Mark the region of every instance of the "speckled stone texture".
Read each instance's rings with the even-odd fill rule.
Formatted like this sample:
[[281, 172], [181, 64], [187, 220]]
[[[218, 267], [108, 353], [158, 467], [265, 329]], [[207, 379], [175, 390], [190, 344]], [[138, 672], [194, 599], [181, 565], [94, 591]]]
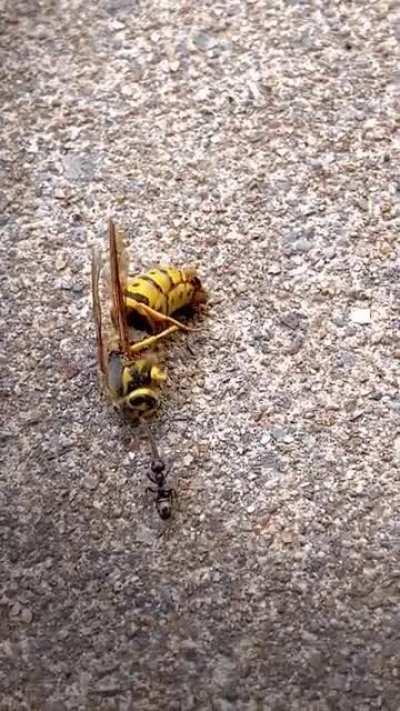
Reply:
[[[380, 0], [205, 0], [99, 0], [29, 0], [1, 3], [1, 203], [2, 465], [0, 495], [0, 711], [198, 711], [397, 711], [400, 707], [400, 420], [400, 275], [398, 237], [400, 220], [399, 75], [400, 6]], [[160, 262], [196, 263], [210, 295], [209, 311], [199, 332], [173, 337], [159, 352], [171, 375], [162, 409], [152, 426], [165, 458], [174, 462], [169, 481], [178, 490], [179, 508], [165, 527], [144, 494], [151, 452], [143, 432], [124, 423], [98, 391], [89, 289], [90, 247], [104, 245], [108, 209], [128, 231], [132, 263], [137, 270]]]

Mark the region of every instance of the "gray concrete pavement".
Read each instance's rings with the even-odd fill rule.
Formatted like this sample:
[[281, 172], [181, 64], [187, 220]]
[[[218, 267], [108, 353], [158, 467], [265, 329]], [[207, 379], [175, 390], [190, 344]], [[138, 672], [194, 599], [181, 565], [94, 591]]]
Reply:
[[[399, 331], [399, 3], [356, 1], [152, 2], [148, 1], [4, 2], [1, 41], [1, 184], [2, 466], [0, 494], [0, 684], [2, 709], [76, 710], [354, 711], [399, 709], [400, 580], [399, 467], [400, 460]], [[104, 244], [108, 208], [129, 233], [131, 259], [138, 269], [163, 261], [196, 263], [210, 295], [210, 309], [201, 332], [175, 338], [159, 352], [170, 376], [163, 409], [152, 425], [165, 457], [174, 462], [170, 480], [179, 495], [179, 511], [165, 528], [144, 493], [150, 454], [144, 435], [124, 424], [100, 394], [96, 382], [94, 336], [89, 297], [89, 247]]]

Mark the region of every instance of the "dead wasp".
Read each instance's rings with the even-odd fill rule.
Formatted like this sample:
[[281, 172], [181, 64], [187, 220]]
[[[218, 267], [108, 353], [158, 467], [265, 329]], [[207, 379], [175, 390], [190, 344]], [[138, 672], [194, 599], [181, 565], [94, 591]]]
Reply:
[[[176, 310], [173, 305], [182, 308], [182, 304], [187, 306], [189, 297], [194, 300], [194, 290], [203, 294], [198, 278], [189, 289], [189, 281], [182, 281], [173, 288], [165, 291], [163, 304], [156, 302], [144, 293], [147, 285], [155, 288], [151, 277], [146, 275], [128, 280], [128, 260], [122, 234], [116, 230], [114, 223], [109, 220], [109, 250], [112, 308], [112, 320], [115, 333], [111, 339], [105, 339], [99, 290], [99, 285], [101, 270], [101, 259], [98, 252], [93, 252], [92, 261], [92, 299], [97, 341], [97, 365], [101, 384], [113, 403], [132, 418], [150, 415], [158, 408], [160, 388], [167, 375], [157, 364], [153, 353], [142, 355], [143, 351], [151, 349], [161, 339], [180, 329], [188, 331], [194, 330], [167, 315]], [[130, 338], [128, 319], [133, 313], [138, 317], [145, 319], [153, 331], [163, 327], [161, 332], [147, 337], [135, 343]], [[160, 312], [152, 307], [156, 305], [169, 313]], [[135, 291], [131, 290], [130, 285], [139, 284]], [[178, 272], [183, 274], [185, 270], [175, 270]], [[173, 272], [173, 268], [169, 268], [168, 273]], [[172, 275], [168, 277], [172, 285]], [[162, 270], [152, 270], [157, 273]]]

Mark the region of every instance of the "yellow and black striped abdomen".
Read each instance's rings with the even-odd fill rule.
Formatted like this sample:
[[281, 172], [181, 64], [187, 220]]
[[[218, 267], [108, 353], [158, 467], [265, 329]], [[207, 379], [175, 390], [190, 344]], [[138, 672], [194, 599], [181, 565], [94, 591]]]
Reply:
[[[125, 292], [125, 301], [129, 320], [135, 324], [144, 318], [136, 319], [135, 301], [147, 305], [159, 313], [169, 316], [186, 307], [193, 305], [197, 300], [196, 295], [201, 289], [200, 282], [194, 270], [186, 268], [179, 269], [172, 266], [167, 267], [158, 267], [150, 270], [145, 274], [129, 278], [127, 284]], [[151, 329], [154, 325], [148, 319], [144, 319]]]

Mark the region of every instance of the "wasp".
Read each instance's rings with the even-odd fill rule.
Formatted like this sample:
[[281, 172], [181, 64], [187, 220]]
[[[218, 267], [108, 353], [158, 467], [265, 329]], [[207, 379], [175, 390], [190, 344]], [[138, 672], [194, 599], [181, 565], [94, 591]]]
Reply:
[[150, 344], [147, 339], [135, 344], [130, 343], [128, 327], [123, 299], [124, 278], [121, 264], [123, 249], [114, 225], [110, 220], [109, 229], [109, 249], [111, 293], [114, 333], [111, 339], [105, 337], [99, 290], [99, 285], [101, 270], [101, 259], [99, 253], [94, 251], [92, 257], [92, 296], [93, 310], [96, 329], [97, 353], [97, 362], [100, 384], [114, 405], [133, 418], [152, 412], [158, 407], [160, 388], [167, 376], [152, 357], [142, 356], [141, 352], [153, 344], [154, 336]]
[[[159, 408], [161, 386], [166, 381], [166, 374], [158, 365], [153, 354], [142, 352], [149, 350], [161, 339], [180, 329], [187, 331], [195, 330], [168, 315], [177, 310], [204, 300], [204, 293], [194, 270], [170, 268], [152, 270], [146, 275], [128, 278], [128, 261], [122, 234], [109, 219], [109, 246], [111, 297], [112, 304], [111, 313], [115, 335], [110, 341], [105, 339], [99, 289], [101, 269], [101, 259], [99, 253], [94, 251], [92, 257], [92, 297], [97, 343], [97, 362], [101, 385], [115, 405], [133, 418], [151, 414]], [[155, 334], [147, 337], [136, 343], [130, 341], [129, 327], [134, 319], [132, 314], [146, 323]], [[165, 290], [158, 286], [159, 300], [154, 300], [154, 290], [161, 273]]]

